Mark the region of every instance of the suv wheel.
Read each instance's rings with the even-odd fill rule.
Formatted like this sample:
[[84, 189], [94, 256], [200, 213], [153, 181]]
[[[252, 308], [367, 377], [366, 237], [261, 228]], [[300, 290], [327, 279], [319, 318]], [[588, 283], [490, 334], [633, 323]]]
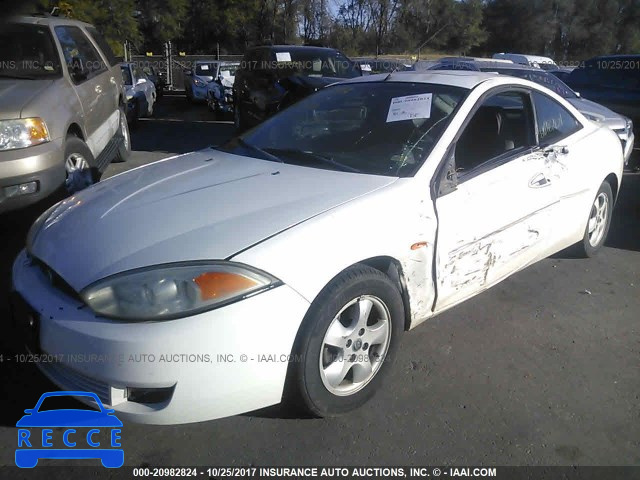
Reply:
[[93, 166], [94, 160], [92, 153], [86, 144], [76, 136], [71, 135], [67, 137], [65, 144], [65, 155], [64, 153], [66, 175], [65, 184], [65, 188], [69, 194], [75, 193], [93, 184], [98, 181], [99, 176], [96, 170]]
[[119, 148], [113, 161], [116, 162], [123, 162], [127, 161], [130, 156], [131, 150], [131, 140], [127, 120], [125, 111], [124, 107], [120, 107], [119, 112], [119, 134], [123, 137], [123, 141]]

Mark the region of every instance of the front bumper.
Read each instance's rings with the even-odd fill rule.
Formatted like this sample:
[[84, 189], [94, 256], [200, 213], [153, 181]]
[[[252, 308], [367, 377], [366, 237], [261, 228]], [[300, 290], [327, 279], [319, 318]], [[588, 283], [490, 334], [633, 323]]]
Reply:
[[[37, 146], [0, 152], [0, 213], [17, 209], [34, 203], [48, 196], [58, 189], [65, 182], [65, 171], [63, 157], [63, 140], [57, 139]], [[13, 197], [6, 197], [5, 192], [5, 187], [31, 182], [37, 182], [38, 188], [35, 193]]]
[[630, 157], [631, 157], [633, 151], [635, 138], [633, 132], [630, 132], [630, 133], [625, 144], [624, 151], [624, 165], [628, 165]]
[[[13, 264], [13, 287], [39, 315], [39, 348], [49, 361], [37, 364], [52, 381], [65, 390], [95, 390], [108, 408], [114, 408], [119, 419], [141, 423], [168, 424], [196, 422], [238, 414], [276, 404], [281, 401], [286, 374], [295, 337], [310, 304], [286, 284], [228, 306], [201, 314], [172, 321], [137, 323], [119, 322], [97, 317], [79, 301], [54, 288], [41, 270], [22, 251]], [[172, 389], [172, 396], [159, 403], [144, 403], [128, 400], [128, 392], [134, 389]]]

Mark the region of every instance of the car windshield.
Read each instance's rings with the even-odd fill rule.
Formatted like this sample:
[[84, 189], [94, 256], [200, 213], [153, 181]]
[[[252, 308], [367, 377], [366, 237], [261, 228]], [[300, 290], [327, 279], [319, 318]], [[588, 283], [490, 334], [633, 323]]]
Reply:
[[325, 88], [282, 111], [255, 128], [224, 145], [221, 149], [236, 154], [312, 167], [388, 176], [412, 176], [428, 156], [469, 90], [456, 87], [422, 83], [394, 82], [340, 84]]
[[292, 68], [302, 75], [319, 77], [352, 78], [357, 77], [361, 75], [355, 64], [344, 55], [338, 51], [329, 49], [311, 48], [308, 49], [302, 48], [286, 51], [279, 51], [275, 52], [275, 59], [278, 64], [278, 68]]
[[0, 77], [7, 78], [32, 79], [53, 78], [61, 75], [61, 63], [50, 30], [45, 26], [30, 24], [8, 23], [0, 23]]
[[489, 72], [496, 72], [504, 75], [508, 75], [532, 81], [545, 87], [553, 91], [560, 96], [564, 98], [578, 98], [574, 91], [558, 78], [555, 76], [542, 70], [517, 69], [499, 68], [488, 68], [482, 67], [480, 71]]
[[213, 76], [216, 70], [216, 66], [215, 63], [198, 63], [195, 67], [195, 73], [196, 75], [207, 76]]

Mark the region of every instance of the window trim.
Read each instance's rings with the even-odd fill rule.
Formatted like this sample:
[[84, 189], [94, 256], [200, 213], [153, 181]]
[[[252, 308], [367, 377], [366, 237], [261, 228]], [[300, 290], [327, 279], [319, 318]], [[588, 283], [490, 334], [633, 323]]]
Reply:
[[[86, 32], [78, 26], [69, 24], [61, 24], [54, 27], [54, 32], [57, 43], [59, 44], [62, 51], [62, 59], [73, 85], [77, 86], [81, 85], [94, 78], [108, 71], [107, 66], [108, 62], [103, 59], [101, 53], [98, 51]], [[69, 66], [64, 55], [64, 51], [61, 40], [58, 36], [57, 31], [60, 28], [70, 28], [79, 31], [84, 37], [93, 50], [100, 61], [102, 66], [99, 70], [94, 70], [84, 79], [78, 82], [74, 79]]]
[[[584, 125], [566, 108], [551, 97], [545, 93], [538, 90], [531, 90], [531, 105], [533, 109], [535, 133], [536, 144], [539, 149], [543, 149], [560, 142], [584, 129]], [[578, 128], [570, 133], [565, 135], [560, 138], [548, 143], [541, 143], [539, 135], [538, 120], [538, 116], [535, 104], [534, 93], [538, 94], [559, 105], [577, 124]]]

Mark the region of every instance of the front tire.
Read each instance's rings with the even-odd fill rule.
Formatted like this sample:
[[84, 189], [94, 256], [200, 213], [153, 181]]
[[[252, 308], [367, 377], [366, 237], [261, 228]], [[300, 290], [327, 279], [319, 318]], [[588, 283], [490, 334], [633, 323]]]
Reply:
[[591, 207], [583, 238], [576, 246], [578, 255], [585, 257], [593, 257], [601, 250], [605, 243], [609, 231], [614, 203], [613, 195], [611, 187], [609, 183], [605, 181], [602, 184]]
[[294, 358], [301, 360], [292, 364], [287, 391], [307, 410], [318, 417], [335, 416], [346, 413], [361, 406], [374, 396], [389, 368], [388, 364], [397, 347], [404, 323], [404, 311], [402, 299], [398, 288], [384, 273], [364, 265], [357, 265], [342, 272], [322, 291], [312, 305], [304, 320], [294, 348]]
[[67, 193], [73, 194], [99, 181], [100, 176], [94, 165], [94, 158], [88, 146], [79, 138], [73, 135], [69, 135], [66, 140], [65, 145], [65, 155], [64, 153], [66, 175], [65, 186]]

